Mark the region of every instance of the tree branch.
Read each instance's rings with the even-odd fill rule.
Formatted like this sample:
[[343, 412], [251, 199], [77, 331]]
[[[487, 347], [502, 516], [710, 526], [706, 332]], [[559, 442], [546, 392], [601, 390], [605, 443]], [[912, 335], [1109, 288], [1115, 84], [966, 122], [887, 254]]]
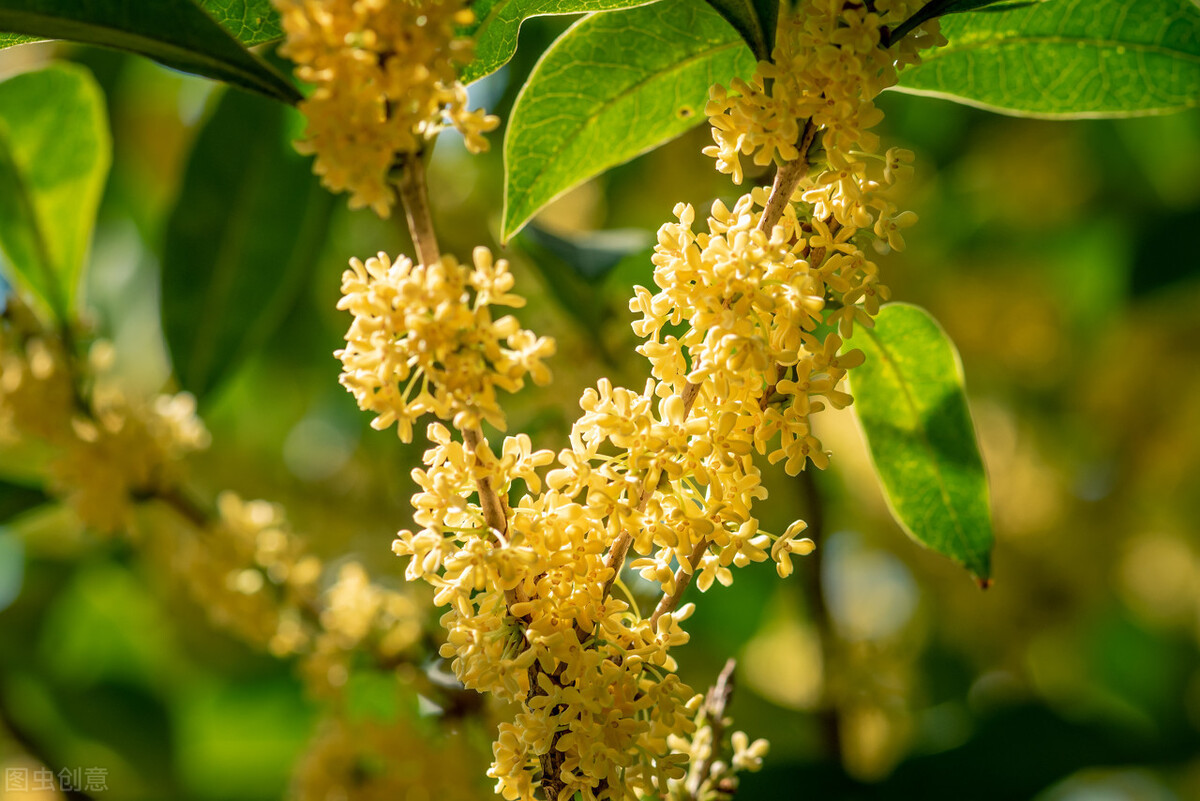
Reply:
[[690, 772], [685, 785], [686, 794], [679, 801], [693, 801], [700, 798], [703, 789], [722, 750], [722, 744], [726, 723], [726, 709], [731, 700], [735, 687], [734, 675], [737, 661], [731, 657], [726, 663], [713, 686], [707, 692], [703, 708], [705, 717], [711, 730], [710, 748], [709, 753], [696, 769]]
[[405, 154], [401, 159], [401, 171], [396, 185], [406, 216], [408, 225], [419, 261], [424, 265], [431, 265], [440, 260], [440, 251], [433, 225], [427, 190], [426, 171], [422, 153]]

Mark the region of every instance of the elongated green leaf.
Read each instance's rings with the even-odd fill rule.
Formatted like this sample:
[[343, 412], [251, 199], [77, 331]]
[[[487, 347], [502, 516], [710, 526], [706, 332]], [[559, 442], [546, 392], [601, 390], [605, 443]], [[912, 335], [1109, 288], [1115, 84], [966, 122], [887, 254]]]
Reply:
[[464, 33], [475, 37], [475, 59], [465, 66], [460, 76], [463, 83], [470, 83], [496, 71], [511, 59], [517, 48], [519, 30], [524, 20], [537, 16], [560, 15], [620, 9], [644, 5], [655, 0], [484, 0], [471, 5], [477, 20], [464, 29]]
[[1188, 0], [1053, 0], [1014, 10], [955, 15], [942, 20], [942, 30], [951, 44], [925, 54], [924, 63], [901, 72], [900, 91], [939, 96], [976, 106], [1027, 116], [1058, 118], [1111, 117], [1166, 112], [1200, 105], [1200, 8]]
[[292, 304], [316, 262], [333, 207], [332, 196], [321, 190], [306, 161], [295, 153], [285, 140], [285, 107], [262, 103], [241, 93], [227, 92], [199, 135], [186, 170], [182, 191], [169, 219], [162, 263], [162, 324], [177, 377], [183, 387], [202, 399], [275, 329]]
[[742, 37], [758, 60], [770, 60], [774, 47], [780, 0], [706, 0]]
[[60, 63], [40, 71], [21, 74], [0, 84], [0, 246], [16, 278], [50, 307], [61, 320], [69, 313], [77, 293], [98, 205], [111, 159], [111, 144], [103, 97], [93, 78], [84, 68]]
[[925, 22], [949, 14], [978, 10], [998, 6], [1002, 8], [1030, 5], [1038, 0], [1027, 2], [1022, 2], [1011, 0], [931, 0], [889, 34], [888, 40], [895, 42]]
[[[280, 39], [283, 35], [279, 20], [279, 15], [269, 0], [197, 0], [198, 4], [229, 33], [243, 45], [248, 47]], [[0, 49], [19, 44], [43, 40], [37, 37], [8, 33], [0, 33]]]
[[[5, 0], [0, 5], [0, 30], [39, 38], [62, 39], [110, 47], [145, 55], [175, 69], [223, 81], [289, 103], [300, 100], [298, 91], [274, 69], [247, 49], [192, 0], [157, 0], [142, 2], [123, 0]], [[212, 7], [229, 24], [239, 24], [239, 32], [251, 41], [266, 41], [260, 37], [272, 35], [272, 20], [266, 16], [260, 0], [213, 0]]]
[[34, 208], [30, 188], [15, 160], [6, 126], [0, 124], [0, 247], [10, 266], [13, 280], [31, 290], [34, 296], [46, 303], [60, 320], [65, 318], [65, 300], [62, 296], [59, 279], [54, 275], [46, 247], [46, 242]]
[[850, 382], [855, 410], [863, 429], [871, 456], [895, 519], [916, 541], [960, 563], [981, 580], [988, 579], [993, 538], [987, 482], [965, 396], [962, 367], [956, 349], [938, 323], [924, 310], [908, 304], [890, 304], [881, 310], [874, 329], [858, 328], [847, 345], [863, 349], [867, 361], [850, 373]]
[[756, 60], [736, 33], [712, 8], [692, 0], [662, 0], [654, 5], [588, 15], [567, 30], [541, 57], [516, 101], [505, 136], [506, 176], [502, 236], [506, 240], [550, 200], [579, 183], [683, 133], [703, 120], [703, 108], [710, 85], [752, 72]]

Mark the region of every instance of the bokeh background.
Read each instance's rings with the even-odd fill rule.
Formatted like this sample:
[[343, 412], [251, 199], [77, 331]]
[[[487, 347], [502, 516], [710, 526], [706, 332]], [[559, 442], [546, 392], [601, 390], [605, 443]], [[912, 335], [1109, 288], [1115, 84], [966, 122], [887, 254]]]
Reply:
[[[744, 779], [741, 798], [1143, 800], [1200, 799], [1200, 232], [1200, 112], [1131, 120], [1058, 122], [1010, 118], [941, 100], [887, 94], [883, 141], [917, 152], [917, 175], [905, 204], [921, 216], [905, 252], [880, 260], [896, 298], [928, 307], [958, 344], [991, 484], [996, 533], [994, 586], [984, 592], [958, 567], [910, 542], [889, 517], [851, 413], [825, 413], [820, 432], [835, 456], [829, 471], [795, 480], [769, 468], [771, 495], [762, 519], [777, 528], [802, 515], [817, 529], [820, 549], [786, 582], [768, 564], [743, 569], [732, 586], [698, 596], [692, 642], [678, 651], [682, 675], [695, 688], [707, 687], [729, 655], [739, 659], [734, 725], [773, 744], [766, 768]], [[92, 536], [41, 493], [16, 456], [0, 456], [0, 769], [104, 766], [112, 799], [276, 799], [294, 792], [322, 711], [290, 663], [261, 654], [212, 624], [149, 546]], [[412, 250], [400, 223], [346, 210], [341, 200], [316, 267], [277, 330], [202, 408], [215, 444], [194, 463], [196, 484], [209, 497], [226, 488], [283, 503], [293, 524], [334, 564], [352, 555], [382, 581], [403, 585], [403, 564], [389, 552], [394, 531], [409, 525], [410, 472], [423, 448], [374, 431], [337, 382], [336, 349], [349, 319], [334, 308], [347, 257]], [[561, 448], [581, 390], [602, 375], [638, 387], [648, 373], [627, 322], [630, 286], [651, 282], [647, 247], [676, 202], [733, 201], [739, 192], [699, 153], [709, 136], [703, 127], [562, 197], [505, 250], [529, 302], [522, 323], [560, 341], [552, 388], [524, 392], [510, 404], [510, 432], [527, 431], [539, 447]], [[92, 69], [108, 97], [116, 153], [93, 249], [87, 295], [95, 329], [114, 340], [125, 379], [150, 391], [171, 384], [158, 307], [163, 233], [192, 144], [222, 92], [210, 84], [115, 52], [35, 44], [0, 52], [0, 73], [8, 75], [55, 58], [77, 61]], [[496, 244], [502, 187], [501, 137], [488, 155], [471, 158], [449, 134], [439, 141], [430, 173], [435, 219], [445, 249], [465, 258], [476, 244]], [[473, 89], [474, 99], [504, 116], [537, 55], [566, 23], [537, 18], [526, 25], [515, 62]], [[0, 790], [0, 798], [29, 800], [39, 793]], [[432, 657], [414, 669], [442, 670]]]

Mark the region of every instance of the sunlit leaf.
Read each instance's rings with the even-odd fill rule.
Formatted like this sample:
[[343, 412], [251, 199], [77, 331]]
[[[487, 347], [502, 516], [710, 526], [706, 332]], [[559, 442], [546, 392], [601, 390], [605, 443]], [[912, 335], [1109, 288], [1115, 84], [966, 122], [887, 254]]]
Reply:
[[993, 538], [987, 482], [965, 394], [962, 367], [955, 347], [941, 327], [927, 312], [915, 306], [896, 303], [882, 308], [873, 329], [858, 327], [846, 346], [860, 348], [866, 355], [865, 363], [850, 372], [850, 383], [855, 410], [862, 427], [872, 459], [895, 519], [914, 540], [960, 563], [981, 580], [988, 579]]
[[111, 144], [104, 99], [92, 76], [84, 68], [60, 63], [36, 72], [24, 73], [0, 84], [0, 246], [16, 279], [64, 320], [76, 297], [99, 202], [111, 159]]
[[644, 5], [654, 0], [485, 0], [471, 5], [477, 19], [462, 31], [474, 37], [476, 43], [474, 60], [465, 66], [460, 77], [464, 83], [470, 83], [494, 72], [508, 62], [516, 51], [520, 27], [525, 20], [536, 16], [559, 15], [610, 10]]
[[925, 22], [945, 15], [989, 8], [994, 9], [1005, 9], [1010, 7], [1030, 5], [1038, 0], [1027, 2], [1014, 2], [1014, 0], [931, 0], [891, 32], [888, 39], [894, 43]]
[[246, 47], [278, 40], [283, 34], [280, 24], [279, 14], [270, 0], [198, 0], [200, 6], [217, 22], [236, 39]]
[[1086, 4], [1059, 0], [1003, 11], [955, 15], [942, 20], [941, 28], [950, 45], [925, 53], [922, 64], [901, 72], [900, 91], [938, 96], [981, 107], [1029, 116], [1066, 118], [1127, 116], [1170, 111], [1200, 106], [1200, 9], [1189, 0], [1097, 0]]
[[703, 120], [703, 109], [710, 85], [752, 72], [756, 60], [737, 33], [709, 6], [689, 0], [663, 0], [650, 6], [588, 15], [565, 32], [543, 55], [517, 98], [505, 137], [506, 176], [502, 236], [506, 240], [548, 202], [579, 183], [683, 133]]

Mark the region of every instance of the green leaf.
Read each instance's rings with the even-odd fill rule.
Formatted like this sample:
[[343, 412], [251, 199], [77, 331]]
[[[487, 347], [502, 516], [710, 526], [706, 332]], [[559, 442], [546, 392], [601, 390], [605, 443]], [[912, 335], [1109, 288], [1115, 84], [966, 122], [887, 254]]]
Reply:
[[1028, 2], [1013, 2], [1013, 0], [931, 0], [913, 15], [898, 26], [887, 36], [887, 41], [896, 42], [925, 22], [952, 13], [959, 13], [999, 6], [1003, 8], [1011, 6], [1023, 6], [1032, 5], [1036, 0]]
[[[0, 31], [41, 38], [62, 39], [110, 47], [145, 55], [169, 67], [218, 80], [291, 104], [302, 98], [297, 90], [277, 71], [246, 48], [192, 0], [159, 0], [136, 2], [121, 0], [7, 0], [0, 4]], [[208, 6], [228, 24], [237, 24], [239, 32], [255, 41], [266, 41], [257, 37], [274, 35], [271, 21], [262, 10], [262, 0], [213, 0]]]
[[272, 4], [270, 0], [199, 0], [199, 5], [217, 22], [238, 41], [244, 46], [248, 47], [277, 40], [283, 37], [279, 14]]
[[295, 113], [277, 104], [264, 104], [243, 93], [227, 92], [199, 135], [188, 164], [181, 193], [168, 222], [163, 258], [162, 295], [163, 328], [177, 377], [184, 388], [203, 399], [254, 349], [276, 329], [315, 266], [334, 203], [331, 195], [321, 190], [305, 159], [298, 156], [287, 143], [286, 115]]
[[773, 52], [777, 26], [780, 0], [706, 0], [742, 37], [758, 60], [770, 60]]
[[18, 34], [4, 33], [0, 33], [0, 49], [11, 47], [16, 45], [42, 41], [36, 37], [26, 36]]
[[[229, 33], [243, 45], [247, 47], [274, 41], [283, 37], [278, 12], [269, 0], [198, 0], [198, 4]], [[0, 49], [31, 42], [44, 41], [38, 37], [7, 33], [0, 33]]]
[[849, 374], [853, 405], [894, 518], [914, 540], [960, 563], [982, 581], [988, 580], [993, 539], [987, 482], [965, 394], [963, 372], [957, 351], [940, 325], [924, 310], [908, 304], [889, 304], [881, 310], [873, 330], [859, 326], [847, 345], [863, 349], [867, 361]]
[[0, 612], [5, 609], [19, 596], [24, 580], [24, 568], [25, 558], [23, 544], [8, 528], [0, 525]]
[[496, 71], [511, 59], [517, 48], [519, 30], [524, 21], [532, 17], [613, 10], [644, 5], [655, 0], [484, 0], [471, 5], [477, 20], [463, 29], [463, 34], [475, 37], [475, 59], [465, 66], [460, 76], [463, 83], [471, 83]]
[[506, 133], [504, 151], [506, 174], [502, 237], [505, 241], [552, 199], [587, 179], [675, 137], [702, 121], [709, 86], [751, 73], [756, 61], [735, 31], [712, 9], [693, 0], [662, 0], [650, 6], [588, 15], [568, 29], [542, 56], [516, 100]]
[[1054, 0], [1012, 10], [955, 15], [942, 20], [941, 29], [951, 44], [924, 54], [923, 63], [901, 72], [899, 90], [949, 98], [966, 104], [1026, 116], [1054, 118], [1116, 117], [1165, 112], [1200, 106], [1200, 8], [1188, 0], [1096, 0], [1085, 5], [1067, 0]]
[[0, 84], [0, 246], [16, 278], [47, 305], [61, 322], [67, 319], [76, 297], [99, 202], [111, 160], [111, 144], [104, 99], [92, 76], [80, 66], [60, 64], [35, 72], [24, 73]]

